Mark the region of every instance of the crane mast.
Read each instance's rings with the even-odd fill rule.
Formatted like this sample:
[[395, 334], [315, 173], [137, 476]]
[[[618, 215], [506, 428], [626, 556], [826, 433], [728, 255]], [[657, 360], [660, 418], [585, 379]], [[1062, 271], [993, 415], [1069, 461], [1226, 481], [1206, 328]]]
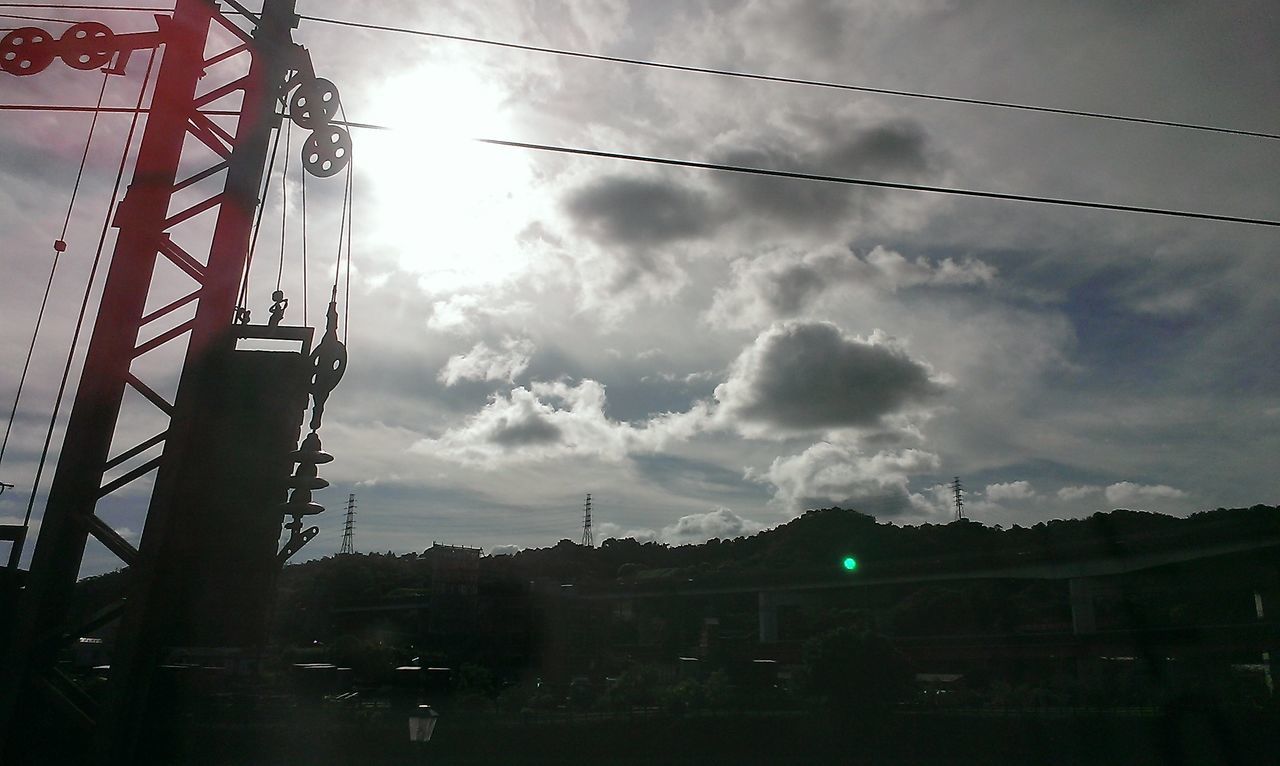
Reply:
[[[251, 236], [273, 130], [280, 130], [282, 115], [313, 131], [302, 163], [314, 176], [334, 175], [349, 162], [351, 144], [344, 128], [331, 122], [338, 101], [331, 83], [314, 77], [308, 52], [293, 42], [296, 0], [265, 0], [259, 15], [231, 0], [227, 15], [211, 0], [177, 0], [171, 16], [156, 16], [156, 32], [118, 35], [94, 21], [76, 25], [59, 40], [30, 27], [4, 36], [6, 73], [34, 75], [59, 57], [78, 70], [106, 66], [121, 72], [131, 53], [152, 48], [162, 57], [129, 188], [112, 218], [118, 234], [23, 593], [0, 677], [0, 725], [12, 732], [26, 691], [38, 688], [69, 721], [84, 730], [108, 762], [131, 763], [146, 719], [155, 713], [147, 700], [157, 668], [177, 651], [232, 646], [251, 654], [264, 640], [276, 570], [317, 531], [303, 528], [302, 517], [324, 509], [311, 501], [311, 491], [328, 485], [314, 470], [327, 459], [316, 434], [325, 399], [345, 367], [345, 349], [337, 339], [337, 311], [331, 302], [324, 341], [312, 349], [312, 328], [237, 323], [238, 295], [247, 270]], [[130, 572], [127, 601], [82, 625], [68, 625], [75, 585], [90, 535], [124, 563]], [[62, 644], [115, 619], [119, 621], [106, 699], [90, 700], [57, 669]], [[135, 498], [146, 477], [152, 482], [138, 546], [121, 536], [98, 512], [107, 502], [141, 508]], [[181, 368], [160, 375], [140, 358], [161, 359], [181, 355]], [[309, 435], [298, 445], [309, 396], [316, 404]], [[166, 425], [138, 440], [135, 422], [156, 422], [157, 414]], [[293, 514], [284, 550], [277, 551], [282, 519]], [[253, 340], [272, 342], [274, 350], [249, 349]], [[174, 391], [165, 393], [164, 378], [178, 380]]]

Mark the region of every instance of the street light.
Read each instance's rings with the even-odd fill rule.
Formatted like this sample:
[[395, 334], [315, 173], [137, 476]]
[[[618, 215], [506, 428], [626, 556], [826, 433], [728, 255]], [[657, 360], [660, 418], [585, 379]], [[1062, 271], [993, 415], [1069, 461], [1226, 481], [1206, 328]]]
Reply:
[[419, 704], [416, 709], [409, 717], [409, 737], [411, 742], [419, 742], [424, 743], [430, 741], [438, 719], [439, 715], [429, 704]]

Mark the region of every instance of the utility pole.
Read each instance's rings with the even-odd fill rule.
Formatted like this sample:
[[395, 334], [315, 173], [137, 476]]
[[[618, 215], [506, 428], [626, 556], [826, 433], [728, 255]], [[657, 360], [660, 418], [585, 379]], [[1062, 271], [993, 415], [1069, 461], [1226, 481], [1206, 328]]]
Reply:
[[584, 507], [584, 519], [581, 545], [588, 547], [594, 547], [594, 543], [591, 518], [592, 502], [590, 493], [587, 493]]
[[347, 503], [343, 537], [338, 555], [349, 555], [354, 553], [353, 536], [355, 520], [356, 505], [354, 493], [350, 493]]
[[955, 476], [950, 486], [952, 490], [955, 513], [955, 520], [959, 521], [965, 519], [966, 517], [963, 511], [964, 502], [963, 497], [963, 488], [959, 477]]

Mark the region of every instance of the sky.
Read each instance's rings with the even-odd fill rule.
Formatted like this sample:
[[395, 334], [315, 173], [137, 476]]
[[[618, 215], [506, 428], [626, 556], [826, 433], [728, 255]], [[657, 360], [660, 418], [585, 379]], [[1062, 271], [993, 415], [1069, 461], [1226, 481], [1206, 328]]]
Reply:
[[[1274, 285], [1280, 237], [1276, 228], [829, 185], [535, 152], [470, 142], [485, 137], [736, 165], [1274, 219], [1280, 209], [1280, 141], [650, 69], [303, 21], [294, 35], [338, 89], [348, 119], [396, 128], [355, 131], [348, 374], [328, 401], [321, 436], [329, 453], [319, 536], [299, 558], [336, 552], [347, 493], [357, 495], [356, 550], [410, 552], [440, 541], [501, 552], [581, 537], [583, 498], [592, 493], [595, 540], [624, 535], [676, 544], [754, 533], [815, 507], [853, 507], [895, 524], [945, 523], [954, 516], [948, 483], [960, 476], [969, 517], [987, 524], [1025, 525], [1120, 507], [1176, 513], [1278, 502], [1280, 307]], [[1272, 132], [1280, 122], [1280, 19], [1271, 2], [805, 2], [776, 0], [366, 3], [299, 0], [300, 13], [624, 57]], [[0, 112], [0, 352], [4, 410], [12, 401], [89, 125], [90, 115]], [[0, 479], [17, 486], [0, 497], [0, 516], [10, 523], [24, 508], [130, 118], [107, 114], [98, 126]], [[249, 290], [255, 318], [265, 319], [287, 226], [282, 284], [292, 300], [285, 324], [301, 322], [301, 192], [296, 158], [282, 196], [277, 162]], [[338, 241], [343, 178], [308, 180], [309, 320], [322, 316]], [[94, 104], [103, 78], [56, 63], [38, 76], [0, 78], [0, 103]], [[145, 481], [100, 511], [121, 534], [136, 541], [144, 520]], [[109, 79], [104, 103], [127, 106], [136, 98], [146, 55], [135, 53], [126, 76]], [[124, 32], [149, 28], [145, 14], [83, 13]], [[84, 572], [116, 566], [93, 542]]]

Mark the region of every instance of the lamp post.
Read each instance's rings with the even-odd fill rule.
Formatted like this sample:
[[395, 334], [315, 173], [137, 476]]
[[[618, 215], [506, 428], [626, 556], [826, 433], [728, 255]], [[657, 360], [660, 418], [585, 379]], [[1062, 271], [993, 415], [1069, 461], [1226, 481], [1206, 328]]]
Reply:
[[428, 704], [419, 704], [409, 717], [409, 737], [411, 742], [424, 743], [430, 741], [440, 715]]

